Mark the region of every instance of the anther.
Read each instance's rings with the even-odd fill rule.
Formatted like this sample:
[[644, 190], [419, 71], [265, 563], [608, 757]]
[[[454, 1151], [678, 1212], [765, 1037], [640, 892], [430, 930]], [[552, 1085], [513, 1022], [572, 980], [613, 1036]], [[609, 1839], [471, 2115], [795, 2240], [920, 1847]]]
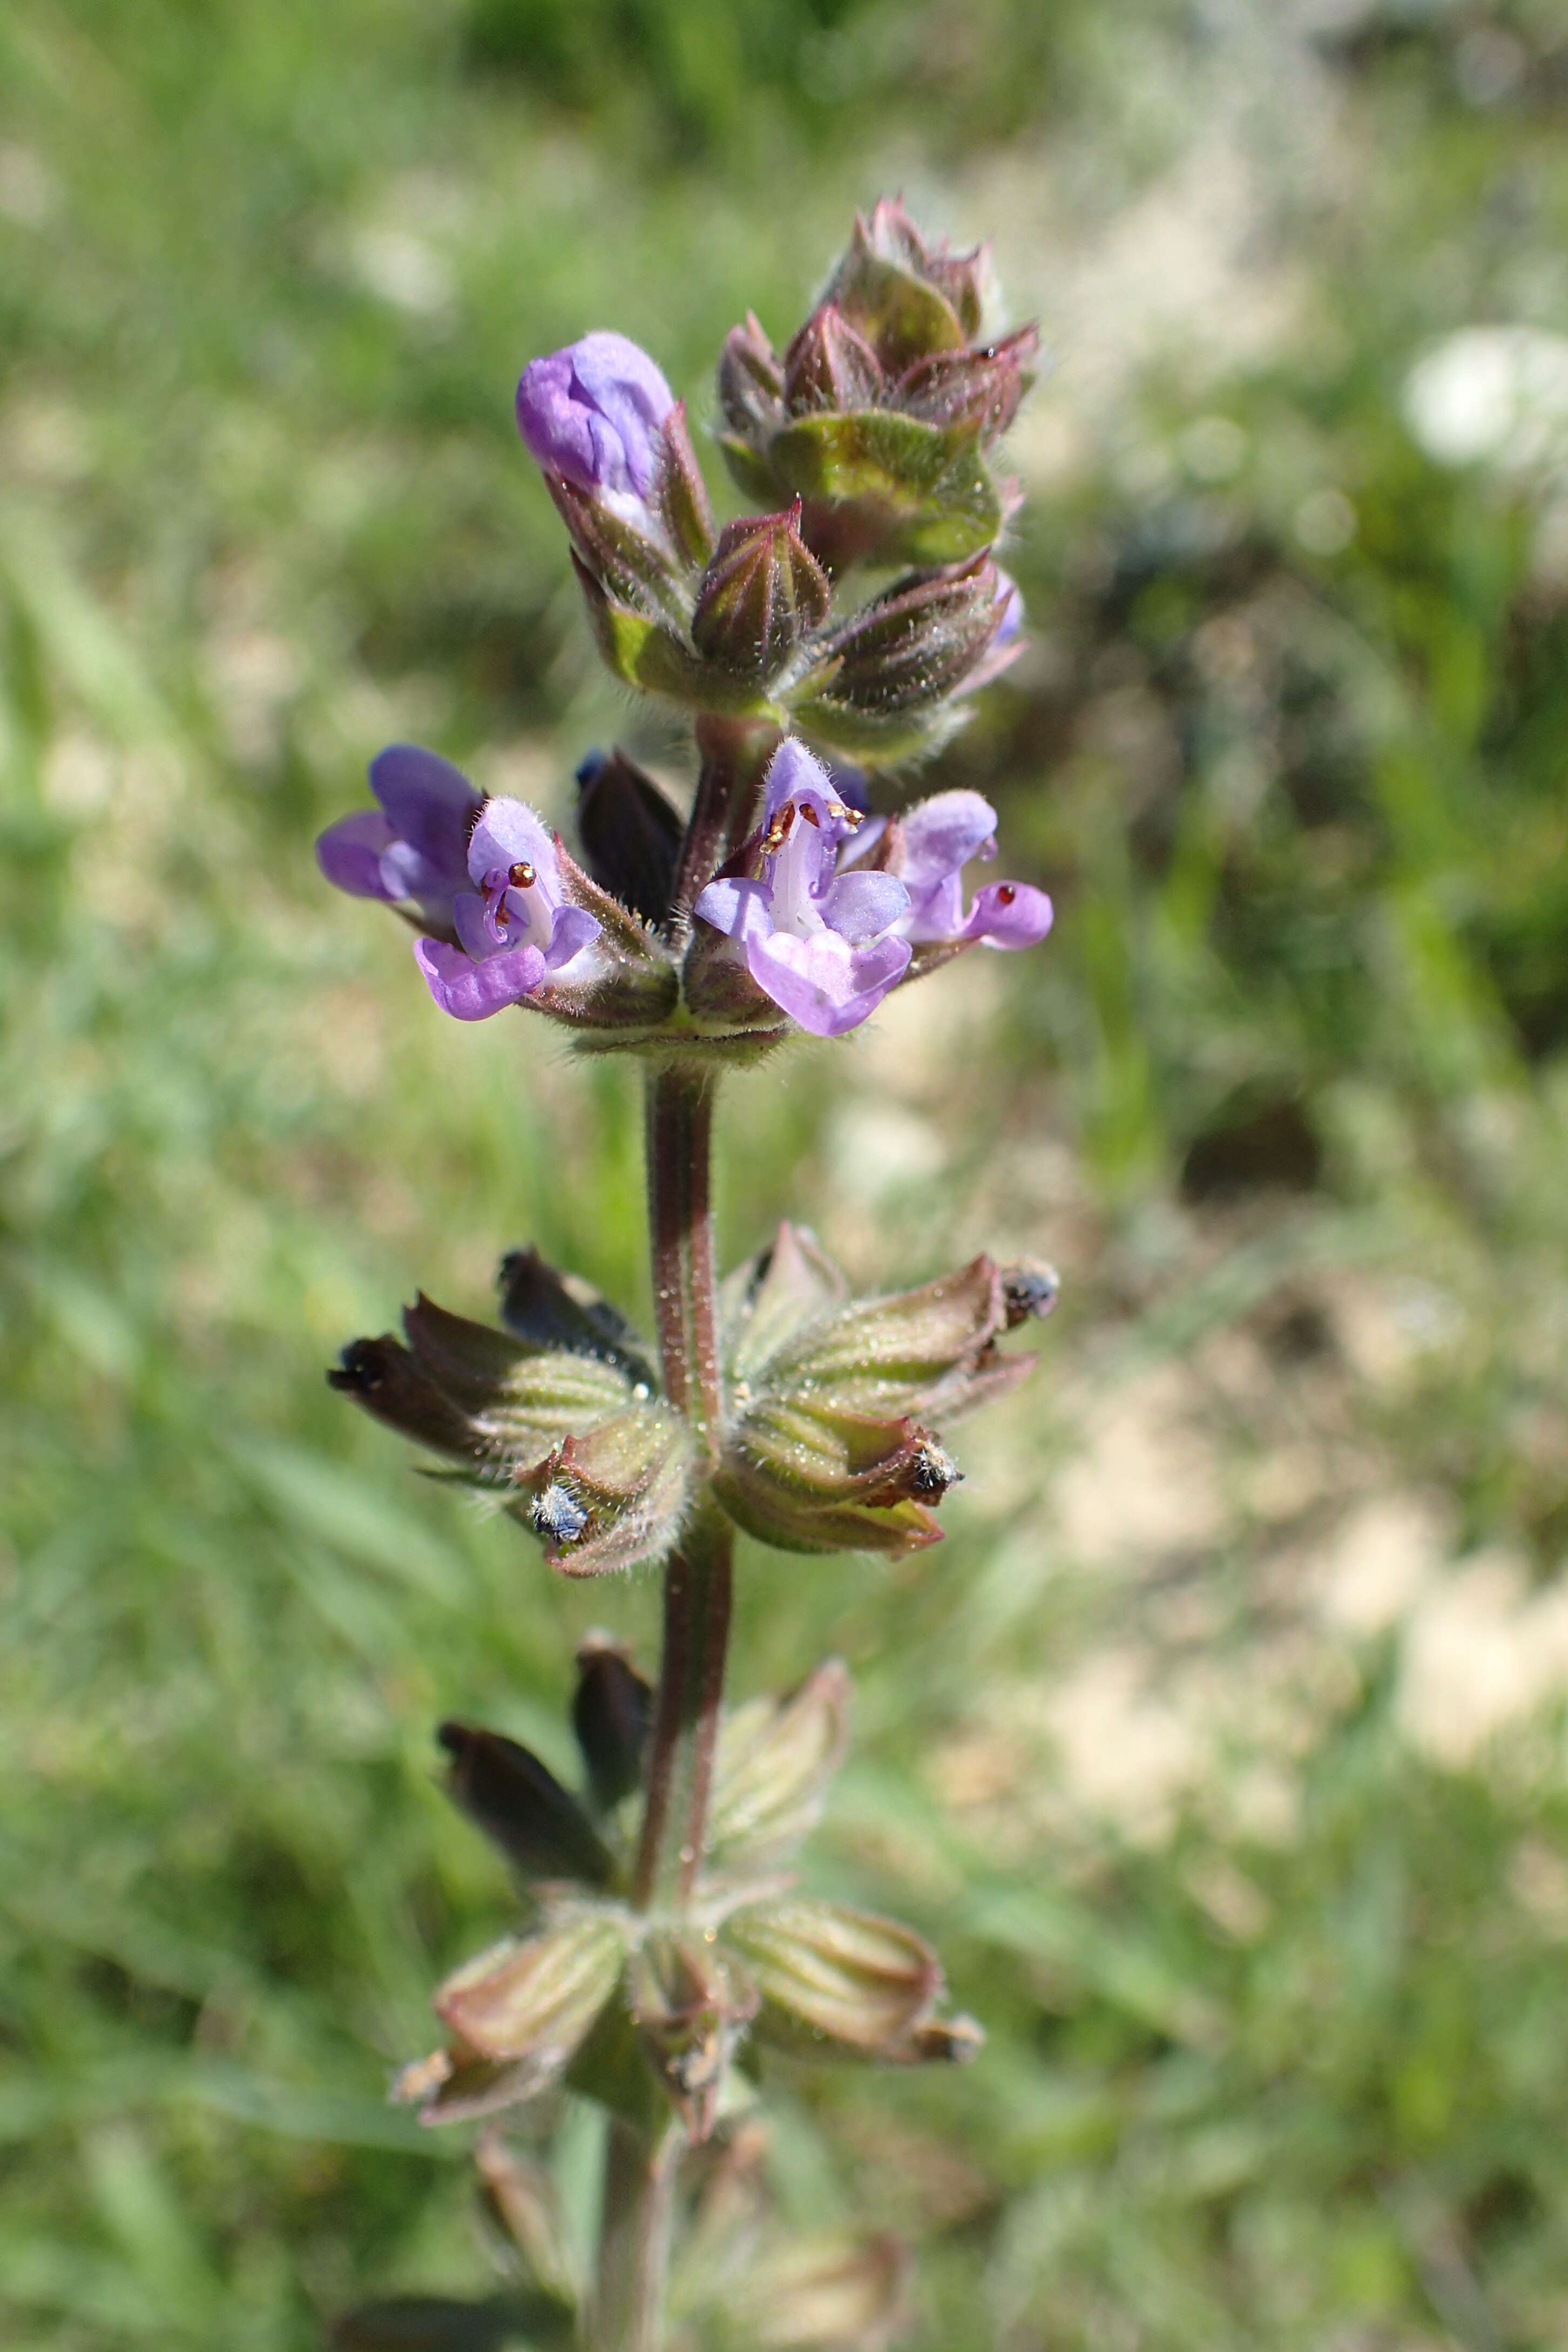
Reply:
[[528, 861], [520, 861], [510, 866], [509, 880], [511, 887], [525, 888], [532, 887], [537, 878], [536, 868]]
[[1015, 886], [1004, 883], [998, 886], [995, 893], [998, 905], [1010, 906], [1016, 898], [1016, 890]]

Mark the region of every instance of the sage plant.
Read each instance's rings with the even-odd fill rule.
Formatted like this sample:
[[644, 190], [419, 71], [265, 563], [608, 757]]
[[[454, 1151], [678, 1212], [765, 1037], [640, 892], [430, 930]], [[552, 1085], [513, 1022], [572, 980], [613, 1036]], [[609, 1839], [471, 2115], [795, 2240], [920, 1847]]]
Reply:
[[[744, 2208], [759, 2048], [912, 2064], [965, 2059], [981, 2031], [948, 2011], [937, 1957], [904, 1925], [795, 1893], [787, 1870], [845, 1748], [847, 1675], [830, 1661], [786, 1696], [723, 1706], [735, 1529], [787, 1551], [906, 1553], [938, 1540], [952, 1422], [1015, 1385], [1032, 1360], [1000, 1343], [1055, 1297], [1048, 1268], [974, 1261], [913, 1291], [858, 1298], [805, 1229], [790, 1224], [721, 1281], [710, 1221], [710, 1133], [719, 1081], [799, 1036], [840, 1037], [888, 996], [971, 949], [1022, 950], [1047, 936], [1051, 903], [1026, 881], [988, 881], [967, 896], [965, 869], [994, 856], [995, 814], [976, 793], [953, 789], [873, 815], [868, 777], [930, 756], [1020, 645], [1020, 598], [993, 553], [1016, 495], [993, 458], [1028, 382], [1035, 332], [992, 333], [986, 256], [927, 243], [895, 201], [857, 224], [822, 299], [780, 354], [754, 317], [729, 335], [718, 366], [719, 444], [742, 492], [763, 509], [716, 528], [683, 412], [654, 361], [619, 333], [600, 331], [523, 370], [516, 417], [562, 517], [597, 646], [617, 680], [691, 713], [698, 769], [688, 814], [622, 751], [583, 763], [574, 850], [519, 800], [486, 797], [428, 750], [392, 747], [369, 770], [376, 804], [331, 826], [318, 853], [327, 879], [410, 920], [417, 967], [443, 1014], [475, 1022], [516, 1006], [564, 1026], [584, 1052], [634, 1054], [643, 1067], [655, 1346], [609, 1304], [527, 1249], [501, 1265], [499, 1328], [416, 1300], [402, 1331], [346, 1347], [331, 1382], [532, 1530], [552, 1570], [580, 1579], [641, 1570], [663, 1579], [663, 1649], [654, 1684], [607, 1638], [583, 1647], [572, 1711], [584, 1779], [572, 1793], [529, 1751], [488, 1728], [447, 1723], [450, 1792], [514, 1865], [527, 1904], [518, 1932], [466, 1964], [435, 1993], [443, 2042], [395, 2085], [432, 2125], [500, 2115], [563, 2083], [609, 2110], [595, 2273], [575, 2280], [552, 2231], [546, 2176], [491, 2122], [477, 2147], [484, 2196], [527, 2265], [518, 2305], [380, 2305], [343, 2324], [342, 2345], [574, 2340], [596, 2352], [651, 2352], [665, 2341], [671, 2285], [683, 2340], [747, 2341], [745, 2308], [764, 2308], [770, 2345], [885, 2342], [900, 2270], [887, 2246], [777, 2249], [720, 2227]], [[683, 2214], [687, 2246], [672, 2283], [670, 2242]]]

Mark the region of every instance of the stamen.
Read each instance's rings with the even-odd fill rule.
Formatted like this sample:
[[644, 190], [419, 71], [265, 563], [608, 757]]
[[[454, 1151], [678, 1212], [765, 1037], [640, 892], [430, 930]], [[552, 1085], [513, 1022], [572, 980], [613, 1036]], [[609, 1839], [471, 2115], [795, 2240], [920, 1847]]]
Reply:
[[995, 893], [997, 903], [1002, 906], [1010, 906], [1016, 898], [1016, 890], [1015, 885], [1005, 883], [998, 886]]
[[800, 815], [816, 828], [820, 829], [821, 821], [812, 804], [807, 802], [800, 804]]
[[763, 856], [776, 854], [785, 844], [793, 828], [797, 810], [794, 800], [785, 802], [776, 814], [763, 841], [762, 847]]
[[536, 868], [528, 861], [519, 861], [510, 866], [509, 877], [510, 884], [513, 887], [526, 888], [532, 887], [537, 879]]

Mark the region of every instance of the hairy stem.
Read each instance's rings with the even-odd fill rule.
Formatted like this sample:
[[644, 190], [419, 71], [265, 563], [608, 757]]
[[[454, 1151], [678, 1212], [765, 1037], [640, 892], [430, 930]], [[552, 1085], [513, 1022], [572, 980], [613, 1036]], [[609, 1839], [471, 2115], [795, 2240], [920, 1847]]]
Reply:
[[700, 763], [696, 793], [672, 895], [671, 928], [679, 931], [689, 928], [691, 906], [705, 884], [753, 829], [759, 810], [762, 777], [781, 734], [770, 722], [720, 718], [707, 713], [698, 719], [695, 731]]
[[[679, 1913], [689, 1900], [702, 1855], [723, 1685], [731, 1612], [732, 1538], [729, 1523], [710, 1499], [700, 1503], [665, 1570], [663, 1648], [655, 1702], [646, 1803], [632, 1890], [637, 1908]], [[710, 1187], [713, 1078], [700, 1070], [660, 1068], [647, 1081], [646, 1129], [653, 1285], [666, 1393], [689, 1423], [702, 1468], [710, 1466], [719, 1445], [721, 1412]], [[682, 2139], [675, 2123], [656, 2136], [618, 2116], [612, 2122], [604, 2183], [597, 2282], [589, 2316], [591, 2352], [658, 2352], [674, 2176]]]
[[598, 2271], [591, 2313], [591, 2342], [595, 2352], [658, 2352], [665, 2278], [668, 2263], [671, 2195], [680, 2140], [673, 2128], [657, 2139], [619, 2116], [612, 2118], [604, 2175]]

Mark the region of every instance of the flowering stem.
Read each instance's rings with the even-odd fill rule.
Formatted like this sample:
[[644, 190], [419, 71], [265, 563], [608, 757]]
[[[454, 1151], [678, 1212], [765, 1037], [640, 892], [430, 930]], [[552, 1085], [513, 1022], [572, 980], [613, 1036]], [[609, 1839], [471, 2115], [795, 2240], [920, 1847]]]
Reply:
[[[665, 1570], [663, 1647], [654, 1711], [647, 1798], [631, 1895], [637, 1909], [681, 1910], [689, 1899], [702, 1854], [730, 1628], [732, 1538], [729, 1522], [710, 1500], [700, 1503]], [[710, 1181], [713, 1078], [706, 1073], [659, 1067], [647, 1079], [646, 1126], [653, 1286], [666, 1393], [689, 1420], [698, 1451], [710, 1465], [717, 1450], [721, 1412]], [[674, 2177], [682, 2137], [677, 2125], [654, 2134], [619, 2117], [613, 2122], [605, 2162], [597, 2280], [592, 2311], [591, 2352], [658, 2352]]]
[[611, 2118], [603, 2187], [601, 2233], [597, 2277], [591, 2314], [591, 2342], [595, 2352], [658, 2352], [665, 2278], [668, 2264], [671, 2199], [680, 2136], [672, 2128], [658, 2138], [618, 2116]]
[[[664, 1643], [654, 1717], [647, 1796], [633, 1891], [638, 1906], [681, 1904], [689, 1895], [700, 1859], [729, 1633], [731, 1537], [728, 1522], [710, 1502], [699, 1505], [665, 1570]], [[706, 1072], [664, 1067], [649, 1075], [647, 1102], [647, 1169], [655, 1302], [667, 1395], [687, 1416], [700, 1453], [711, 1464], [718, 1446], [721, 1411], [710, 1184], [713, 1077]]]
[[701, 763], [692, 808], [672, 896], [672, 927], [679, 930], [689, 926], [689, 909], [701, 889], [752, 830], [758, 811], [763, 773], [781, 737], [771, 723], [704, 715], [697, 719], [695, 733]]

